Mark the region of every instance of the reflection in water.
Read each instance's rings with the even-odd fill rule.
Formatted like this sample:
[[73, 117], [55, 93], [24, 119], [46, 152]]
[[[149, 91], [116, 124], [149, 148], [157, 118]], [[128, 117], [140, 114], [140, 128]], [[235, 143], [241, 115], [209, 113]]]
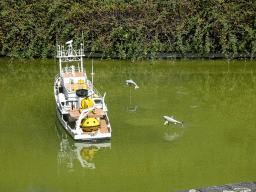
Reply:
[[168, 141], [172, 141], [183, 135], [186, 129], [178, 127], [176, 126], [178, 125], [169, 126], [168, 124], [165, 129], [164, 136], [164, 140]]
[[127, 111], [132, 113], [135, 112], [136, 112], [137, 108], [137, 106], [133, 106], [135, 107], [127, 107], [126, 109]]
[[[95, 164], [93, 161], [95, 154], [100, 153], [101, 150], [107, 148], [111, 148], [111, 144], [110, 142], [106, 143], [102, 142], [101, 143], [97, 142], [93, 143], [83, 142], [74, 141], [66, 132], [61, 126], [58, 120], [55, 125], [56, 131], [58, 136], [60, 140], [60, 149], [58, 153], [57, 160], [58, 158], [58, 166], [65, 165], [66, 165], [69, 170], [69, 172], [74, 171], [76, 166], [73, 164], [78, 161], [83, 168], [90, 169], [95, 169]], [[77, 168], [80, 169], [80, 167]]]
[[130, 113], [136, 112], [137, 108], [137, 106], [131, 106], [132, 101], [131, 96], [131, 86], [130, 88], [130, 107], [128, 107], [125, 109], [129, 112], [132, 112]]
[[173, 134], [164, 133], [164, 139], [168, 141], [171, 141], [182, 135], [183, 133], [181, 135], [176, 132]]

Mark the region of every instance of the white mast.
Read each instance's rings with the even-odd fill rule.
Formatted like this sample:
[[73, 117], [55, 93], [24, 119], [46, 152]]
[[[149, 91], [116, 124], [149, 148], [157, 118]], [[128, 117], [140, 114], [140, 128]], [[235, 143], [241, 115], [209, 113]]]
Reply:
[[59, 66], [60, 74], [61, 76], [61, 71], [62, 67], [61, 63], [61, 59], [59, 59]]
[[[85, 55], [84, 54], [84, 44], [83, 31], [82, 34], [82, 39], [83, 43], [81, 43], [80, 47], [81, 51], [81, 55]], [[83, 63], [82, 56], [81, 57], [81, 72], [83, 72]]]
[[92, 91], [93, 89], [93, 74], [94, 76], [93, 69], [93, 58], [92, 60], [92, 74], [91, 72], [92, 78]]
[[83, 62], [82, 55], [80, 59], [81, 59], [81, 72], [83, 72]]

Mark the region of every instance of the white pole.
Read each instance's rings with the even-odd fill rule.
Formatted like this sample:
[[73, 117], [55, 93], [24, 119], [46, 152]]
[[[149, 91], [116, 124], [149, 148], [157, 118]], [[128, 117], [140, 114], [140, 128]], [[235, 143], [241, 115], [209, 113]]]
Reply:
[[59, 58], [59, 63], [60, 75], [61, 77], [61, 66], [62, 68], [61, 63], [61, 58]]
[[71, 85], [71, 73], [70, 75], [70, 93], [72, 88]]
[[81, 72], [83, 72], [83, 62], [82, 55], [80, 59], [81, 59]]
[[92, 74], [91, 72], [92, 78], [92, 92], [93, 90], [93, 74], [94, 76], [93, 69], [93, 58], [92, 60]]
[[[82, 55], [83, 55], [84, 51], [83, 49], [84, 45], [84, 44], [83, 31], [82, 34], [83, 46], [81, 46], [81, 55]], [[83, 61], [81, 56], [81, 72], [83, 72]]]

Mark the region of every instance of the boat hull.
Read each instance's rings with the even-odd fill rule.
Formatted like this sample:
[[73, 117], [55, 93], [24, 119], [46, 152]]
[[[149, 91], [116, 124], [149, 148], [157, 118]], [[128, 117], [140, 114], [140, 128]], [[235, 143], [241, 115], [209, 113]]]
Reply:
[[57, 116], [60, 122], [63, 127], [69, 134], [74, 140], [79, 141], [93, 141], [110, 140], [111, 138], [111, 133], [100, 133], [94, 134], [94, 132], [93, 132], [90, 134], [74, 134], [72, 131], [72, 130], [67, 123], [63, 118], [61, 112], [59, 110], [57, 104], [56, 106], [56, 110]]

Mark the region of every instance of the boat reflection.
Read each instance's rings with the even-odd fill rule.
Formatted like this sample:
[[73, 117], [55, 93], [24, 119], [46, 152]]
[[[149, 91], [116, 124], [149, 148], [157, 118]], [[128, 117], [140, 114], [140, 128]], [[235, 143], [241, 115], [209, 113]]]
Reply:
[[73, 140], [67, 132], [62, 128], [60, 123], [56, 120], [55, 126], [58, 138], [59, 138], [60, 142], [60, 148], [57, 156], [58, 162], [58, 167], [67, 165], [66, 166], [70, 172], [75, 170], [77, 167], [77, 163], [78, 161], [81, 166], [79, 169], [82, 167], [88, 169], [95, 169], [95, 164], [94, 162], [95, 154], [100, 153], [100, 151], [108, 149], [111, 149], [111, 144], [108, 140], [108, 142], [80, 142]]

